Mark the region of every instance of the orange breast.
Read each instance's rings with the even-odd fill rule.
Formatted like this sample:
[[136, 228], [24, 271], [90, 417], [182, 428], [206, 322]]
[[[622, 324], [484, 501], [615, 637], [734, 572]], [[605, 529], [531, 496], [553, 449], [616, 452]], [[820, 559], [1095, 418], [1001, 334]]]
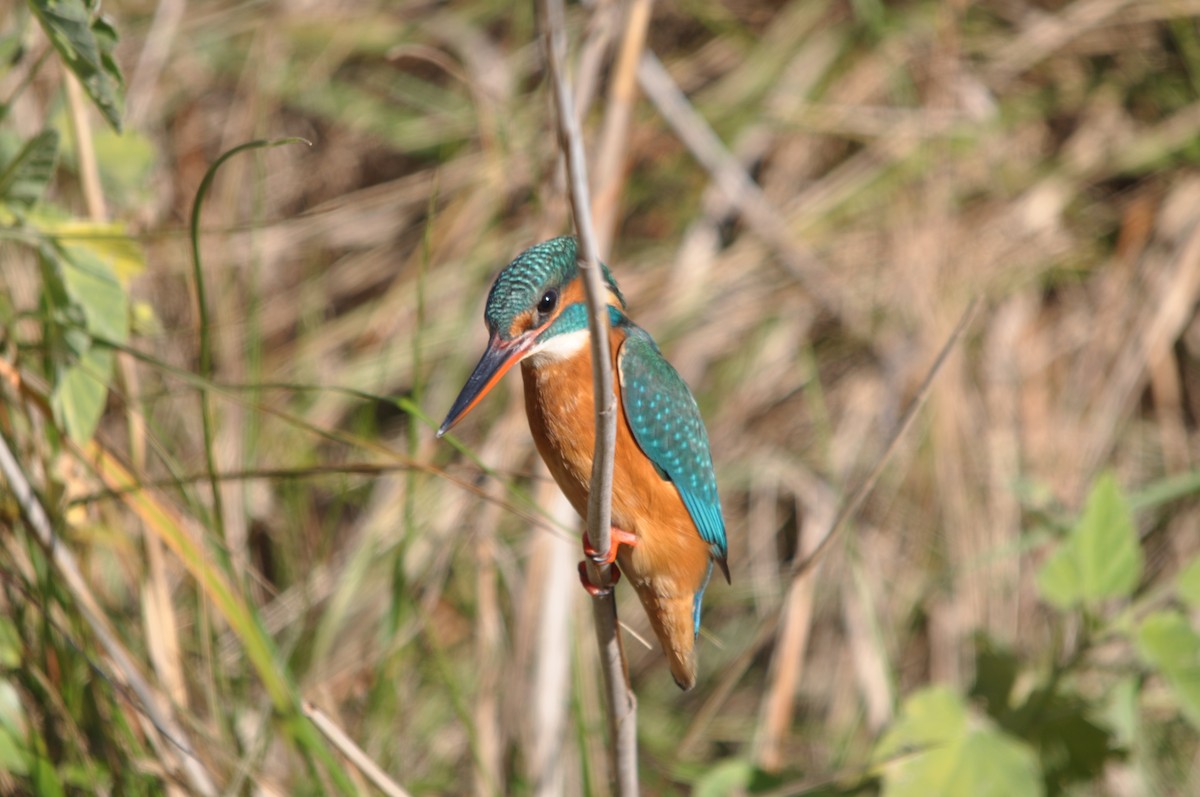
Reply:
[[[618, 384], [617, 389], [617, 429], [612, 510], [613, 525], [637, 536], [639, 542], [632, 550], [622, 547], [618, 561], [622, 571], [636, 588], [671, 663], [676, 680], [686, 689], [695, 680], [693, 615], [693, 597], [710, 571], [709, 547], [700, 536], [673, 484], [661, 478], [636, 442], [625, 420]], [[594, 445], [594, 414], [590, 347], [573, 357], [536, 363], [527, 359], [522, 365], [527, 415], [534, 440], [551, 473], [580, 516], [586, 518]], [[612, 347], [614, 363], [621, 340], [613, 333]]]

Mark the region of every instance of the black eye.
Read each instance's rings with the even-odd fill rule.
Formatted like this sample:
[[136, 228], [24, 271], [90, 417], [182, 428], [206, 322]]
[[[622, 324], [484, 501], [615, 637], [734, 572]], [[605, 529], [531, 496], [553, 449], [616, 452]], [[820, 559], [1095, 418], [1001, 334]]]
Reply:
[[540, 314], [547, 314], [553, 311], [556, 306], [558, 299], [558, 291], [552, 288], [546, 291], [539, 302], [537, 309]]

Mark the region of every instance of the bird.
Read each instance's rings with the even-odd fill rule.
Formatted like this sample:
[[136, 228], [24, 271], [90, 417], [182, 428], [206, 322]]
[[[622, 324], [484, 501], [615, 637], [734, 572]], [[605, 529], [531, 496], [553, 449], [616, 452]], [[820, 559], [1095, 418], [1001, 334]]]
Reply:
[[[716, 563], [729, 583], [727, 538], [708, 437], [696, 400], [683, 379], [662, 354], [652, 337], [626, 315], [626, 302], [609, 268], [602, 264], [617, 409], [617, 424], [612, 493], [611, 550], [594, 552], [584, 536], [584, 552], [596, 562], [615, 563], [636, 590], [679, 688], [689, 690], [697, 679], [696, 641], [699, 635], [703, 596]], [[576, 512], [586, 519], [595, 439], [592, 359], [585, 294], [576, 238], [564, 235], [530, 247], [499, 272], [491, 287], [483, 314], [490, 341], [438, 431], [439, 439], [467, 415], [516, 363], [521, 363], [527, 419], [537, 450]], [[596, 592], [581, 561], [580, 576], [589, 592]]]

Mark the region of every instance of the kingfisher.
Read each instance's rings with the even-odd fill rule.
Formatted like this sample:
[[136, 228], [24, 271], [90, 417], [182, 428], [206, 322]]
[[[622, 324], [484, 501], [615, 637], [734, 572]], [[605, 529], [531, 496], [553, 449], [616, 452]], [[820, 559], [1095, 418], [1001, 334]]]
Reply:
[[[695, 643], [699, 633], [703, 595], [715, 562], [729, 582], [726, 534], [707, 433], [696, 402], [687, 385], [662, 354], [652, 337], [625, 315], [626, 302], [609, 268], [602, 263], [617, 406], [617, 428], [613, 478], [611, 550], [593, 551], [584, 534], [584, 553], [598, 563], [616, 564], [636, 590], [680, 689], [691, 689], [697, 678]], [[521, 363], [527, 419], [539, 454], [577, 513], [586, 519], [595, 441], [592, 360], [584, 286], [575, 238], [565, 235], [528, 248], [498, 274], [488, 295], [484, 317], [489, 336], [488, 346], [438, 431], [439, 438], [465, 417], [516, 363]], [[579, 573], [586, 589], [595, 593], [582, 562]]]

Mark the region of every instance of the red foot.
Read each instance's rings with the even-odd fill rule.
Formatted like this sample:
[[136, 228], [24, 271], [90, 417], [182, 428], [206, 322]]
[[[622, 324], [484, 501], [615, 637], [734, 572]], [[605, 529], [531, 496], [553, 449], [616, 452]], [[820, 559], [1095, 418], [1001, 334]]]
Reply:
[[610, 576], [613, 582], [607, 587], [600, 587], [591, 582], [588, 573], [586, 562], [580, 561], [578, 568], [580, 580], [583, 587], [588, 593], [594, 597], [599, 597], [611, 594], [613, 588], [620, 579], [620, 571], [616, 568], [610, 569]]
[[586, 530], [583, 535], [583, 545], [584, 553], [598, 565], [607, 564], [611, 565], [616, 559], [619, 545], [623, 544], [634, 548], [638, 543], [638, 536], [613, 526], [611, 530], [609, 551], [605, 554], [592, 547]]

